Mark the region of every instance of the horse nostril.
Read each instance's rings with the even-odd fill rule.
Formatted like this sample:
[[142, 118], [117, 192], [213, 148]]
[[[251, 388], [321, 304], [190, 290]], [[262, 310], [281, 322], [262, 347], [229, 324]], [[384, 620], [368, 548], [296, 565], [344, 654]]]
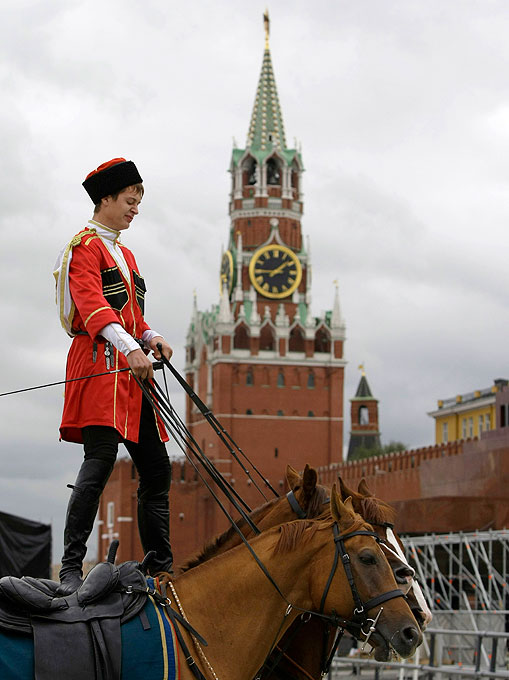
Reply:
[[413, 569], [405, 566], [401, 566], [395, 570], [395, 576], [397, 583], [403, 583], [407, 584], [411, 578], [413, 578], [415, 573]]
[[402, 631], [402, 636], [406, 642], [414, 644], [419, 640], [420, 634], [418, 630], [413, 626], [406, 626]]

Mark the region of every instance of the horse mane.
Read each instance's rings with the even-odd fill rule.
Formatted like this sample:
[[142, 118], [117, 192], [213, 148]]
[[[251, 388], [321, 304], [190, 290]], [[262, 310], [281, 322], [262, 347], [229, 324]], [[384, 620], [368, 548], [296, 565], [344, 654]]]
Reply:
[[[329, 528], [333, 526], [334, 521], [329, 514], [328, 521], [310, 520], [297, 520], [284, 524], [279, 527], [279, 537], [273, 551], [274, 555], [287, 553], [295, 550], [298, 545], [310, 541], [318, 530]], [[367, 522], [360, 515], [356, 514], [352, 524], [348, 529], [348, 533], [360, 529], [365, 529]]]
[[[190, 558], [179, 568], [179, 572], [183, 573], [216, 556], [223, 546], [234, 538], [236, 538], [238, 534], [233, 525], [224, 531], [224, 532], [207, 543], [199, 553]], [[306, 511], [308, 519], [314, 519], [319, 518], [323, 515], [329, 513], [330, 517], [329, 505], [324, 511], [325, 504], [329, 501], [329, 492], [326, 487], [317, 484], [307, 505]], [[250, 516], [254, 523], [268, 512], [276, 502], [281, 501], [281, 496], [270, 500], [252, 512]], [[234, 523], [241, 530], [246, 527], [246, 522], [242, 517]]]
[[[243, 517], [236, 521], [236, 522], [222, 533], [207, 543], [201, 551], [196, 555], [188, 559], [179, 569], [181, 574], [215, 557], [223, 546], [232, 539], [237, 537], [238, 533], [235, 528], [236, 527], [241, 530], [245, 527], [247, 523]], [[280, 498], [277, 497], [268, 501], [250, 514], [250, 517], [255, 524], [258, 517], [266, 513]]]
[[393, 523], [397, 514], [394, 508], [382, 500], [372, 496], [363, 497], [360, 503], [361, 505], [361, 514], [368, 522], [372, 522], [376, 524]]

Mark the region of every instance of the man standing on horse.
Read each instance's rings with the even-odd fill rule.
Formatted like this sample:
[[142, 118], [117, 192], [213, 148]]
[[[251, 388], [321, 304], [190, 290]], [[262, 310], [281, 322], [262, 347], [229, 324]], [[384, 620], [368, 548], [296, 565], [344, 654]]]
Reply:
[[123, 158], [117, 158], [103, 164], [87, 175], [83, 185], [95, 205], [93, 217], [60, 253], [55, 269], [58, 307], [62, 326], [73, 339], [68, 355], [66, 378], [70, 380], [96, 374], [104, 375], [66, 383], [64, 407], [60, 431], [61, 439], [84, 444], [84, 458], [69, 500], [64, 535], [64, 552], [60, 574], [60, 595], [72, 593], [82, 583], [82, 565], [101, 495], [115, 463], [119, 441], [125, 445], [139, 473], [138, 504], [138, 522], [141, 541], [144, 551], [156, 550], [156, 556], [150, 566], [151, 574], [172, 569], [172, 554], [169, 539], [169, 491], [171, 479], [171, 467], [164, 443], [168, 437], [163, 425], [134, 378], [153, 379], [152, 364], [147, 355], [151, 349], [156, 359], [162, 358], [156, 345], [161, 344], [163, 355], [170, 360], [173, 350], [160, 334], [150, 328], [143, 316], [146, 287], [132, 252], [119, 242], [121, 233], [128, 229], [138, 213], [144, 190], [141, 177], [134, 163]]

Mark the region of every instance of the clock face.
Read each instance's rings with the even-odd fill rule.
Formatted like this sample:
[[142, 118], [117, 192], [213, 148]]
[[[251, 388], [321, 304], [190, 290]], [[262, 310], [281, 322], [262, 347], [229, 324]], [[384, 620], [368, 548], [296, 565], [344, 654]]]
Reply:
[[293, 251], [286, 247], [275, 244], [261, 248], [253, 254], [249, 267], [249, 276], [254, 287], [260, 294], [270, 298], [283, 298], [292, 294], [299, 286], [302, 276], [302, 268], [299, 260]]
[[223, 254], [221, 262], [220, 281], [220, 288], [221, 294], [223, 289], [223, 283], [226, 282], [227, 290], [228, 294], [230, 294], [233, 287], [233, 274], [234, 270], [233, 261], [233, 257], [231, 251], [227, 250]]

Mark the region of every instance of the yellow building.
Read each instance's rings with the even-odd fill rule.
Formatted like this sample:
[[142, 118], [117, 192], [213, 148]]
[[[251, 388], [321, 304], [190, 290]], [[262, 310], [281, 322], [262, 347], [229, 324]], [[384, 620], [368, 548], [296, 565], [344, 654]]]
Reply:
[[496, 407], [495, 402], [496, 394], [509, 384], [507, 379], [495, 379], [493, 386], [451, 398], [438, 401], [438, 409], [427, 414], [435, 419], [435, 443], [440, 444], [467, 438], [480, 437], [481, 432], [496, 428]]

